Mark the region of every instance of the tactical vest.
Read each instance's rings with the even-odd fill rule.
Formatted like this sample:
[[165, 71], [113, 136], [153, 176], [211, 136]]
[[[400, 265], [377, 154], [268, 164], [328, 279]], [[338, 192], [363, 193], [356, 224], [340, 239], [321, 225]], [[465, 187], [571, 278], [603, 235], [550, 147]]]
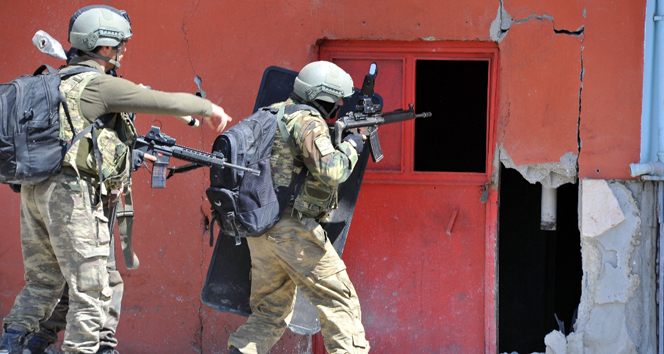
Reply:
[[[272, 178], [274, 186], [288, 186], [302, 168], [306, 168], [304, 165], [302, 156], [294, 144], [292, 136], [290, 134], [298, 118], [302, 116], [302, 111], [297, 111], [290, 114], [284, 114], [282, 121], [286, 127], [285, 131], [289, 134], [287, 138], [281, 134], [276, 134], [273, 144], [271, 158]], [[308, 171], [304, 183], [293, 203], [293, 208], [304, 216], [314, 218], [325, 223], [327, 215], [337, 206], [337, 187], [328, 186], [319, 181]], [[308, 110], [308, 114], [319, 118], [322, 124], [326, 124], [320, 116], [318, 112]], [[275, 104], [278, 106], [285, 103]]]
[[[128, 187], [130, 183], [131, 161], [131, 147], [137, 135], [136, 130], [129, 116], [125, 113], [118, 113], [106, 118], [107, 123], [104, 128], [96, 130], [97, 136], [97, 143], [101, 157], [101, 172], [104, 182], [102, 188], [102, 194], [109, 190], [117, 190], [124, 186]], [[97, 72], [86, 72], [69, 77], [60, 84], [60, 92], [66, 98], [75, 132], [79, 132], [92, 123], [83, 116], [80, 105], [80, 100], [84, 89], [91, 80], [103, 74]], [[88, 134], [73, 145], [66, 155], [63, 161], [63, 166], [69, 166], [74, 168], [78, 171], [96, 176], [99, 175], [99, 163], [95, 156], [92, 139], [92, 134]], [[70, 140], [73, 134], [70, 124], [60, 124], [60, 139]], [[60, 111], [61, 122], [66, 122], [66, 117], [61, 106]]]

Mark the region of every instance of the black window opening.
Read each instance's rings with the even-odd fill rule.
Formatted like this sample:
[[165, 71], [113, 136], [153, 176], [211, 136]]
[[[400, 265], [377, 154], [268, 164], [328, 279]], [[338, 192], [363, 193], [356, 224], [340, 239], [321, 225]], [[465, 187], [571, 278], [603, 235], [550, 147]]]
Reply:
[[486, 172], [486, 158], [488, 75], [489, 65], [487, 61], [423, 60], [417, 60], [416, 65], [416, 77], [415, 90], [416, 112], [432, 112], [433, 117], [415, 120], [415, 129], [414, 171], [426, 172], [471, 172], [482, 173]]

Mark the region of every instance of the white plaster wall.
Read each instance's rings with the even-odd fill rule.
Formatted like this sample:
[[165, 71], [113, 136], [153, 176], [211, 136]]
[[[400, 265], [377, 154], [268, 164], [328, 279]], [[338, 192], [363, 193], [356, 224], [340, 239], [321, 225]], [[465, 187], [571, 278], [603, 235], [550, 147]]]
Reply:
[[656, 315], [657, 309], [655, 301], [656, 283], [656, 248], [657, 222], [654, 184], [649, 182], [625, 181], [612, 181], [585, 179], [580, 184], [579, 218], [580, 222], [583, 276], [582, 281], [582, 294], [578, 311], [578, 318], [572, 333], [566, 337], [556, 330], [545, 337], [546, 354], [599, 354], [656, 353]]

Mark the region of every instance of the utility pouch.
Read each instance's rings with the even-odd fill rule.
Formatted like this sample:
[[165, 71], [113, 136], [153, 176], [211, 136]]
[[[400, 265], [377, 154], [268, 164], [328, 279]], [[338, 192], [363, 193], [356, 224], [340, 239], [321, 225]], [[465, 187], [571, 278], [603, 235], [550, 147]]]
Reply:
[[295, 200], [294, 205], [294, 209], [299, 212], [304, 216], [313, 218], [319, 220], [324, 218], [332, 210], [336, 203], [336, 188], [329, 187], [312, 178], [307, 178], [304, 183], [302, 190]]

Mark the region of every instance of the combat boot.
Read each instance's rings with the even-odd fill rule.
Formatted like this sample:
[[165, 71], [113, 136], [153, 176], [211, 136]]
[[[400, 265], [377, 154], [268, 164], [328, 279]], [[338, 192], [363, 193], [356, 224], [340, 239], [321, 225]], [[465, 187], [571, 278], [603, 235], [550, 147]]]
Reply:
[[0, 354], [22, 354], [23, 350], [26, 340], [27, 333], [18, 331], [11, 329], [7, 329], [3, 334], [0, 343]]
[[28, 341], [25, 347], [23, 354], [45, 354], [46, 350], [50, 344], [47, 339], [37, 335], [33, 335]]

